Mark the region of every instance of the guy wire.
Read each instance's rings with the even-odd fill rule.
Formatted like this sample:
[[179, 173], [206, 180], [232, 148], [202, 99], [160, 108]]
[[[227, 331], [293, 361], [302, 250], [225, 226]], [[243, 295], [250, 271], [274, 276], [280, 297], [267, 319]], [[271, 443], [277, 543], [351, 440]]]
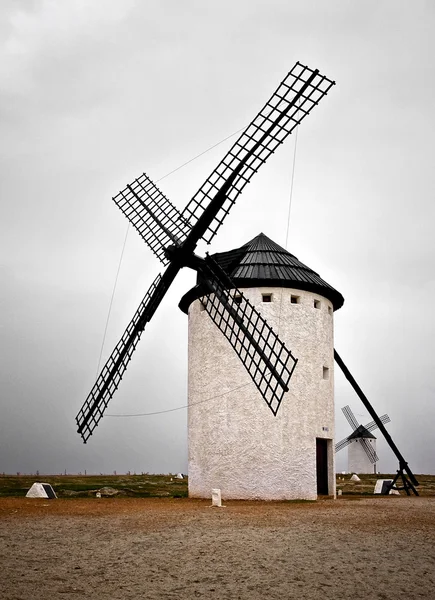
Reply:
[[[289, 200], [287, 222], [287, 226], [285, 243], [284, 247], [287, 251], [288, 247], [288, 241], [290, 221], [291, 208], [292, 202], [293, 188], [295, 168], [296, 158], [297, 143], [298, 131], [299, 127], [296, 127], [295, 132], [295, 137], [293, 157], [293, 161], [291, 174], [290, 185]], [[281, 288], [281, 293], [279, 314], [278, 321], [277, 333], [279, 333], [280, 328], [281, 316], [282, 303], [283, 295], [283, 288]]]
[[165, 410], [146, 413], [134, 414], [106, 414], [105, 417], [136, 417], [149, 416], [167, 413], [189, 408], [196, 405], [204, 403], [209, 402], [216, 399], [239, 390], [249, 385], [253, 382], [249, 382], [247, 383], [232, 389], [226, 392], [213, 396], [209, 398], [185, 405], [170, 409]]

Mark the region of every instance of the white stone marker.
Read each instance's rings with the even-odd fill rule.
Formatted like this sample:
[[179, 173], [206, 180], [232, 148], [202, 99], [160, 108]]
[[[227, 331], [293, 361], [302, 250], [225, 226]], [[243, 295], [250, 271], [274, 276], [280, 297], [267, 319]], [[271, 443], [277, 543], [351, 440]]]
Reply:
[[222, 507], [221, 492], [221, 490], [219, 489], [212, 489], [212, 506], [215, 507]]
[[35, 482], [28, 491], [26, 495], [27, 498], [38, 498], [53, 499], [57, 498], [57, 497], [51, 485], [46, 483]]

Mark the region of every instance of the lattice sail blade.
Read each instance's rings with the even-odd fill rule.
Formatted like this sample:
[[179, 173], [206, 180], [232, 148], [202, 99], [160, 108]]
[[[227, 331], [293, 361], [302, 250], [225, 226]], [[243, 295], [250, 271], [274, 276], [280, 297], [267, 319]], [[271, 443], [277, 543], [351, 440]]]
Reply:
[[182, 214], [193, 227], [218, 193], [222, 196], [219, 209], [212, 218], [205, 232], [199, 235], [208, 243], [211, 241], [239, 195], [251, 178], [327, 93], [335, 83], [318, 72], [297, 62], [262, 109], [241, 135], [223, 159], [187, 205]]
[[344, 407], [343, 406], [342, 411], [348, 422], [353, 429], [357, 429], [359, 426], [359, 424], [349, 406], [348, 405]]
[[363, 438], [360, 439], [361, 444], [365, 451], [372, 464], [373, 464], [379, 461], [379, 458], [376, 453], [373, 447], [368, 443], [367, 439]]
[[335, 451], [336, 453], [348, 445], [351, 441], [348, 436], [335, 445]]
[[173, 204], [169, 200], [144, 173], [115, 196], [113, 200], [130, 222], [134, 226], [148, 246], [165, 266], [169, 262], [164, 253], [165, 247], [172, 244], [180, 245], [185, 238], [190, 228], [189, 224]]
[[[368, 431], [372, 431], [378, 427], [377, 423], [374, 421], [372, 421], [365, 426], [365, 427]], [[386, 414], [385, 414], [380, 417], [380, 421], [384, 424], [385, 424], [392, 421], [391, 420], [390, 417]]]
[[150, 320], [167, 289], [164, 279], [159, 274], [150, 287], [117, 345], [107, 361], [91, 391], [76, 417], [76, 422], [78, 426], [78, 432], [86, 443], [101, 419], [109, 402], [118, 388], [146, 324]]
[[210, 289], [211, 293], [201, 299], [205, 309], [215, 324], [225, 336], [239, 357], [272, 413], [276, 416], [284, 394], [288, 389], [289, 382], [295, 368], [297, 360], [278, 337], [271, 327], [254, 307], [232, 283], [232, 289], [227, 289], [229, 280], [217, 264], [208, 257], [207, 262], [207, 270], [201, 273]]

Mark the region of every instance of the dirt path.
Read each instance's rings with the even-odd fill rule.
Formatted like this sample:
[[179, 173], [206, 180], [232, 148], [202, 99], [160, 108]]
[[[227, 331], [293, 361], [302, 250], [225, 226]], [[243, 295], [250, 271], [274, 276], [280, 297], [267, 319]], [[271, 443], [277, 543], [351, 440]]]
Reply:
[[0, 498], [0, 599], [5, 600], [29, 600], [35, 597], [57, 599], [176, 599], [205, 598], [234, 600], [363, 598], [368, 599], [435, 599], [435, 498], [399, 498], [323, 501], [315, 503], [267, 503], [229, 502], [226, 508], [210, 508], [208, 501], [143, 499], [84, 499], [47, 501], [16, 498]]

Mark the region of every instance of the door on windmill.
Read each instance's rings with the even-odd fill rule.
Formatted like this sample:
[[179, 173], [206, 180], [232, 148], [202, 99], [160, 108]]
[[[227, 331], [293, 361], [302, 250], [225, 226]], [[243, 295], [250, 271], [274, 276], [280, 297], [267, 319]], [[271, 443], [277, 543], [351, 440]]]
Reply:
[[327, 440], [322, 438], [316, 438], [316, 464], [317, 486], [317, 495], [328, 495], [328, 461], [327, 444]]

